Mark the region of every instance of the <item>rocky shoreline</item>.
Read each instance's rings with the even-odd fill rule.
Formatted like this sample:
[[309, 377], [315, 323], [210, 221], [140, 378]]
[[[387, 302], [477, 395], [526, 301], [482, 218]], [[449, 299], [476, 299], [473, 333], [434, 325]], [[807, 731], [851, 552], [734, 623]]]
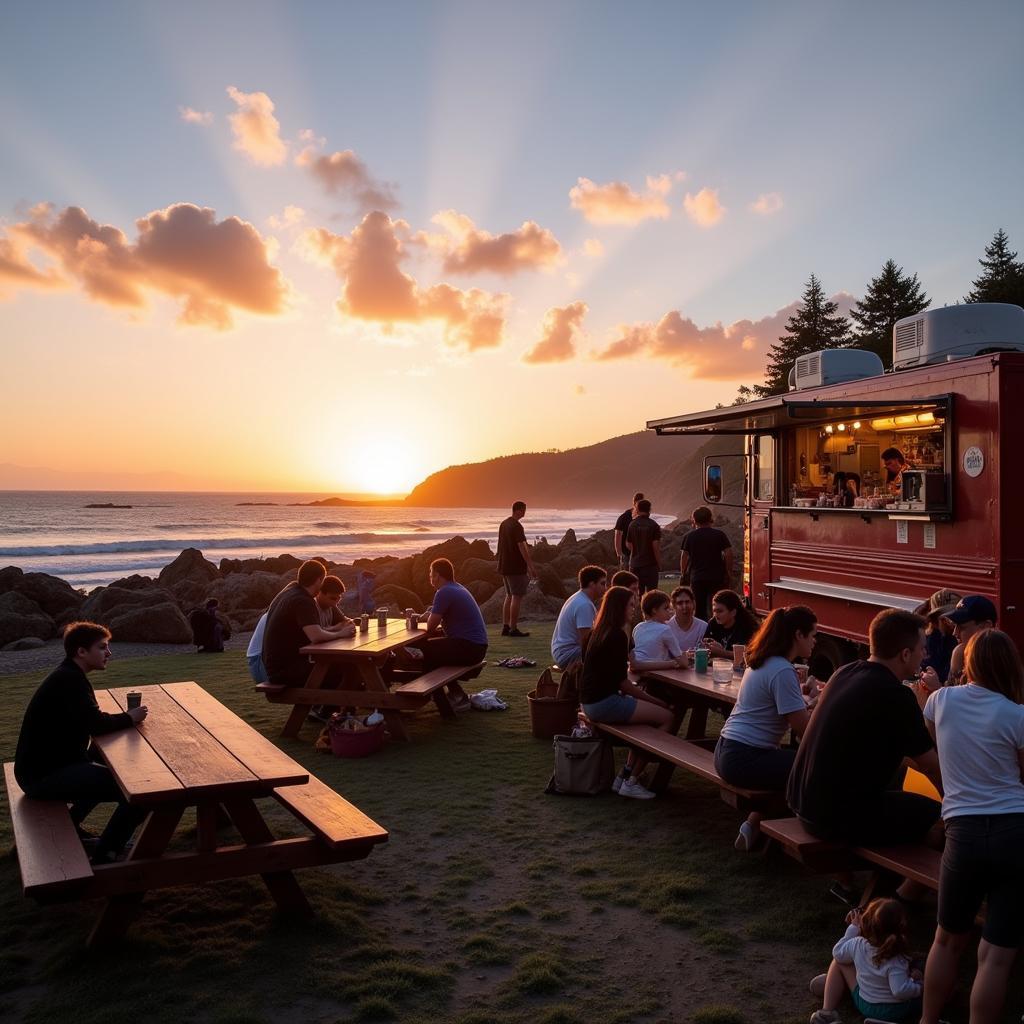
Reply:
[[[225, 626], [235, 635], [252, 629], [276, 593], [294, 578], [301, 560], [288, 554], [267, 558], [207, 560], [197, 548], [187, 548], [154, 578], [135, 574], [84, 594], [57, 577], [9, 567], [0, 570], [0, 651], [15, 651], [41, 647], [74, 619], [87, 619], [107, 625], [118, 642], [177, 645], [190, 643], [192, 636], [187, 617], [190, 610], [216, 597]], [[366, 568], [376, 573], [375, 603], [397, 613], [409, 606], [421, 612], [432, 598], [427, 569], [432, 559], [447, 556], [455, 566], [457, 579], [471, 591], [488, 623], [500, 623], [504, 594], [495, 555], [487, 542], [456, 536], [412, 556], [359, 559], [352, 563], [330, 563], [330, 568], [348, 587], [342, 607], [351, 614], [356, 604], [355, 583], [358, 573]], [[523, 598], [522, 619], [534, 621], [554, 620], [565, 598], [575, 590], [577, 570], [589, 563], [611, 566], [615, 562], [612, 529], [580, 541], [570, 529], [555, 545], [543, 539], [531, 547], [539, 578]], [[661, 562], [669, 571], [677, 565], [683, 537], [690, 527], [686, 521], [678, 520], [662, 529]], [[736, 529], [723, 520], [718, 524], [732, 535]]]

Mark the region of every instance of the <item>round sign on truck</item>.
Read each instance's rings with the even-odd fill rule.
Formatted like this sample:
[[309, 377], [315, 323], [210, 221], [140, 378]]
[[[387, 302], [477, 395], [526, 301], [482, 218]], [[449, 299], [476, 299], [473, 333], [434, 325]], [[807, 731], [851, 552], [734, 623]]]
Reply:
[[984, 469], [985, 463], [984, 453], [978, 446], [971, 446], [964, 451], [962, 463], [964, 471], [969, 477], [974, 478], [980, 476]]

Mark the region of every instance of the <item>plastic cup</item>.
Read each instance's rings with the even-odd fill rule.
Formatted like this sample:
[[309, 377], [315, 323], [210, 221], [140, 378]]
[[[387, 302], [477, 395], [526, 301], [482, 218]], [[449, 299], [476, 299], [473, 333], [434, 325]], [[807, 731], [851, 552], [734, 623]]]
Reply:
[[745, 665], [745, 646], [737, 644], [733, 646], [733, 662], [734, 668], [738, 671], [742, 671]]
[[715, 684], [723, 684], [731, 682], [733, 675], [733, 664], [730, 660], [723, 658], [714, 658], [712, 665], [712, 679]]
[[709, 655], [707, 650], [703, 648], [699, 648], [695, 651], [694, 660], [694, 668], [697, 673], [703, 674], [707, 672], [708, 668]]
[[141, 692], [135, 691], [131, 691], [126, 696], [127, 709], [130, 710], [138, 708], [141, 706], [142, 698]]
[[808, 666], [803, 664], [798, 664], [793, 667], [795, 667], [800, 685], [802, 688], [806, 686], [808, 677]]

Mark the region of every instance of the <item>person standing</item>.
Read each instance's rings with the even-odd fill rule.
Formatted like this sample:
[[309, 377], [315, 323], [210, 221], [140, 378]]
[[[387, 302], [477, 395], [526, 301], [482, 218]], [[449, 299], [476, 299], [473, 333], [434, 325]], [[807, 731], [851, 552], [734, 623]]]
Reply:
[[692, 530], [683, 537], [680, 559], [680, 582], [682, 583], [688, 570], [696, 604], [696, 616], [709, 622], [709, 601], [716, 591], [729, 586], [733, 572], [733, 553], [730, 540], [723, 531], [712, 526], [713, 519], [711, 509], [701, 505], [691, 513]]
[[995, 1024], [1002, 1020], [1007, 983], [1019, 948], [1024, 944], [1024, 746], [1024, 666], [1010, 636], [992, 627], [976, 633], [966, 644], [965, 685], [940, 688], [929, 697], [923, 715], [936, 744], [944, 785], [942, 811], [946, 837], [940, 875], [937, 928], [926, 966], [922, 1024], [935, 1024], [955, 985], [959, 960], [973, 933], [982, 901], [987, 907], [977, 958], [978, 967], [970, 998], [971, 1024]]
[[630, 524], [626, 534], [626, 540], [630, 549], [629, 568], [638, 578], [640, 582], [641, 594], [658, 588], [660, 576], [660, 547], [661, 527], [651, 516], [651, 501], [641, 498], [637, 503], [635, 517]]
[[503, 617], [502, 636], [527, 637], [529, 633], [518, 630], [518, 621], [522, 597], [526, 594], [530, 580], [537, 577], [521, 521], [525, 515], [527, 507], [524, 501], [516, 501], [512, 506], [511, 515], [500, 524], [497, 545], [498, 572], [502, 576], [506, 594], [502, 611]]
[[626, 569], [629, 565], [630, 549], [626, 537], [630, 525], [636, 514], [637, 503], [645, 498], [642, 492], [635, 492], [632, 505], [617, 518], [614, 528], [614, 537], [613, 541], [615, 554], [618, 566], [622, 569]]
[[71, 622], [63, 633], [64, 660], [40, 685], [27, 706], [16, 747], [14, 775], [28, 799], [69, 802], [71, 818], [83, 839], [91, 838], [78, 827], [98, 803], [117, 803], [116, 809], [98, 841], [92, 856], [93, 863], [108, 863], [116, 858], [146, 815], [147, 810], [128, 804], [109, 767], [94, 761], [89, 752], [91, 738], [131, 727], [146, 719], [148, 711], [146, 705], [113, 715], [100, 710], [87, 674], [93, 671], [104, 671], [111, 656], [109, 644], [111, 634], [104, 626], [89, 622]]

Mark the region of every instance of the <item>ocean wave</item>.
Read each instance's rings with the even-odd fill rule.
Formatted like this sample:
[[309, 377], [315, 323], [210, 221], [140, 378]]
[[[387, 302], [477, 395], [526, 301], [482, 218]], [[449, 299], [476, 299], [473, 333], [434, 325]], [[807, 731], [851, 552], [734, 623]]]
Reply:
[[312, 524], [314, 528], [323, 529], [346, 529], [351, 527], [351, 523], [342, 521], [343, 522], [318, 522]]

